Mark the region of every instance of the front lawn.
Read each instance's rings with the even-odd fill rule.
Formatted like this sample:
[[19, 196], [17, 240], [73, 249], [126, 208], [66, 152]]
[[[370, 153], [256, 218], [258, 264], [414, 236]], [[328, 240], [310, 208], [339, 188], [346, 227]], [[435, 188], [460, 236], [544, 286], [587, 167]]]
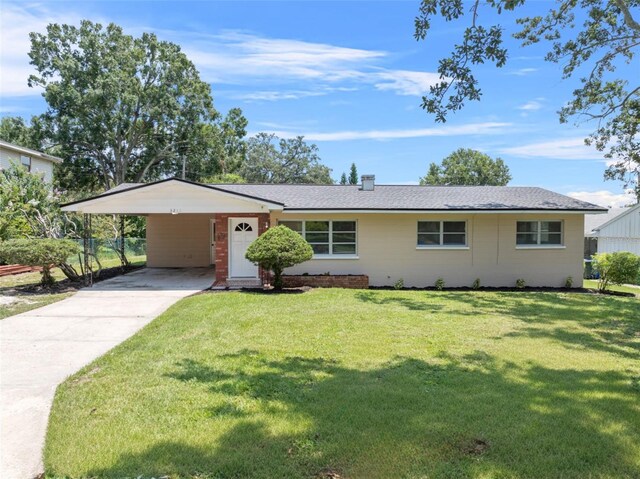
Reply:
[[202, 294], [182, 300], [128, 341], [67, 380], [58, 389], [51, 416], [45, 450], [45, 465], [48, 476], [82, 477], [317, 478], [640, 478], [640, 303], [637, 298], [558, 293], [438, 292], [318, 289], [302, 294], [273, 295], [243, 292]]

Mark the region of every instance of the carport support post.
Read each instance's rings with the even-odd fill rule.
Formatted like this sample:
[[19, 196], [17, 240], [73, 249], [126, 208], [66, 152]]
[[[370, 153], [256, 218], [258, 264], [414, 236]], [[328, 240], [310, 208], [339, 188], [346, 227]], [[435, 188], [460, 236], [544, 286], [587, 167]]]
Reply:
[[85, 286], [91, 286], [93, 282], [92, 273], [92, 268], [90, 264], [91, 259], [91, 255], [90, 251], [91, 247], [91, 214], [84, 214], [83, 243], [84, 265], [85, 272], [84, 279]]
[[120, 215], [119, 220], [120, 218], [120, 227], [119, 225], [120, 233], [120, 243], [119, 247], [120, 249], [121, 265], [123, 269], [128, 265], [128, 261], [125, 255], [125, 215]]

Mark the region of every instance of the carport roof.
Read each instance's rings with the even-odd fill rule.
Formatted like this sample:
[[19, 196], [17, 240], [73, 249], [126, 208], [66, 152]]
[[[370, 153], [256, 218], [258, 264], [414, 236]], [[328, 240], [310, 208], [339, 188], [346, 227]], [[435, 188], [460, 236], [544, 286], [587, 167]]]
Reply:
[[533, 211], [590, 213], [605, 213], [607, 209], [538, 187], [460, 186], [375, 185], [373, 191], [363, 191], [359, 185], [307, 185], [275, 184], [227, 184], [205, 185], [177, 179], [170, 179], [148, 184], [123, 184], [97, 197], [65, 205], [65, 209], [71, 206], [110, 196], [114, 196], [163, 183], [177, 182], [201, 187], [270, 205], [270, 209], [282, 210], [286, 212], [315, 211], [366, 211], [370, 212], [437, 211], [469, 211], [492, 212]]

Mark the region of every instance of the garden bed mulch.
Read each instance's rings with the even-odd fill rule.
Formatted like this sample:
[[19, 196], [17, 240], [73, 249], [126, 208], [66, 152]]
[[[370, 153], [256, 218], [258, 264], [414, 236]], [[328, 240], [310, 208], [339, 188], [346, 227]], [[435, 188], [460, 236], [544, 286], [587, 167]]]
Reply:
[[515, 292], [519, 293], [536, 292], [544, 292], [578, 294], [590, 294], [607, 295], [627, 297], [633, 297], [637, 296], [631, 293], [615, 291], [609, 291], [601, 292], [594, 288], [566, 288], [560, 287], [556, 288], [552, 287], [526, 287], [522, 288], [510, 287], [482, 287], [478, 288], [464, 287], [446, 287], [440, 290], [434, 286], [419, 288], [415, 287], [409, 288], [395, 288], [391, 286], [372, 286], [368, 289], [377, 290], [419, 291], [462, 291], [495, 292]]

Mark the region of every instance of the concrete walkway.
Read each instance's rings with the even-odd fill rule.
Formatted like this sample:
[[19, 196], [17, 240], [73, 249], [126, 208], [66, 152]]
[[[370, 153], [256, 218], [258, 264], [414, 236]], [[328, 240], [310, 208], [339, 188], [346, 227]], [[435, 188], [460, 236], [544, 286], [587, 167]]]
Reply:
[[31, 479], [43, 471], [42, 452], [48, 418], [56, 386], [67, 377], [129, 337], [180, 299], [209, 287], [214, 277], [211, 268], [190, 268], [186, 269], [143, 269], [99, 283], [93, 287], [84, 289], [68, 299], [0, 321], [0, 479]]

